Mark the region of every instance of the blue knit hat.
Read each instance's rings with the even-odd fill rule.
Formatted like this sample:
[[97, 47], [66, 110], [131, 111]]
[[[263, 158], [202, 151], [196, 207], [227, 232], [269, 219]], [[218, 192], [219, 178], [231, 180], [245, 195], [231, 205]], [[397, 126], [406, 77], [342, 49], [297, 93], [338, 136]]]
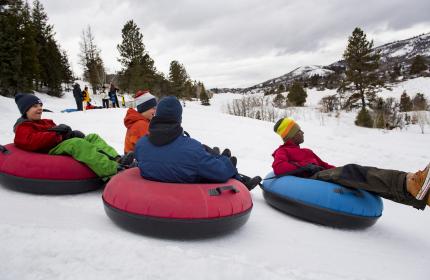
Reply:
[[27, 94], [18, 93], [15, 97], [15, 101], [22, 116], [25, 116], [26, 113], [30, 108], [31, 107], [36, 104], [40, 104], [43, 105], [42, 101], [39, 98], [32, 94]]
[[181, 123], [182, 119], [182, 107], [180, 103], [176, 97], [174, 96], [169, 96], [162, 98], [159, 102], [157, 106], [155, 116], [164, 118], [176, 121], [176, 122]]

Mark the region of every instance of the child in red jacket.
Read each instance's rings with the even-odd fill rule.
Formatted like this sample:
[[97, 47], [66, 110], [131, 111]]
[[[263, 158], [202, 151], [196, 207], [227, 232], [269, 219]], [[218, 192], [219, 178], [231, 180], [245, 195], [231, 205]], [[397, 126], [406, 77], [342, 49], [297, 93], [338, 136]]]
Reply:
[[73, 130], [68, 126], [64, 124], [56, 125], [51, 119], [42, 119], [43, 105], [41, 100], [37, 97], [31, 94], [17, 94], [15, 98], [16, 103], [22, 116], [17, 121], [14, 126], [14, 130], [15, 134], [14, 143], [17, 147], [28, 151], [48, 153], [54, 155], [59, 155], [66, 154], [85, 164], [95, 172], [100, 177], [104, 179], [108, 179], [118, 171], [127, 167], [134, 159], [131, 155], [127, 155], [121, 158], [115, 150], [96, 134], [85, 135], [81, 132], [77, 130]]
[[413, 173], [408, 173], [401, 171], [381, 169], [353, 164], [348, 164], [341, 167], [336, 167], [321, 160], [312, 150], [299, 147], [304, 141], [304, 133], [296, 122], [290, 118], [285, 118], [278, 120], [274, 127], [274, 131], [282, 137], [284, 144], [273, 152], [274, 161], [272, 165], [275, 175], [295, 175], [325, 181], [336, 183], [348, 187], [366, 190], [374, 193], [382, 197], [423, 210], [426, 205], [430, 205], [430, 171], [429, 173], [430, 165], [429, 163], [424, 170]]

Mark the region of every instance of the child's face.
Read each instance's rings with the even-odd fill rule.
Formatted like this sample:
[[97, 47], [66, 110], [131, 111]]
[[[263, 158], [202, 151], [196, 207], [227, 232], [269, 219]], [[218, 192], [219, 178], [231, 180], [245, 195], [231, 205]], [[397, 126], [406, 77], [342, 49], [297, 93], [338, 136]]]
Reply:
[[154, 108], [151, 108], [146, 111], [141, 113], [141, 115], [145, 118], [149, 120], [151, 120], [155, 114], [156, 108], [157, 107], [152, 107]]
[[33, 121], [40, 120], [42, 115], [43, 109], [43, 105], [41, 104], [34, 104], [26, 113], [26, 115], [27, 119]]

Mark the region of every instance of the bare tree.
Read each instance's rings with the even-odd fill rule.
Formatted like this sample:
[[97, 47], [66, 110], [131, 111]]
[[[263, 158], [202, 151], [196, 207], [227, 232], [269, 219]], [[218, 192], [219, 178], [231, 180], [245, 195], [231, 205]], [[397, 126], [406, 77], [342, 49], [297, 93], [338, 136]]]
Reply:
[[416, 118], [417, 123], [419, 126], [421, 130], [421, 133], [424, 134], [425, 130], [425, 128], [426, 124], [430, 124], [430, 120], [426, 111], [415, 111], [414, 114], [413, 118]]
[[88, 26], [87, 29], [82, 31], [82, 35], [80, 45], [81, 52], [79, 55], [80, 64], [81, 64], [84, 70], [84, 78], [89, 81], [92, 87], [94, 94], [98, 88], [102, 87], [105, 82], [106, 76], [104, 65], [100, 55], [100, 51], [97, 47], [95, 43], [95, 38], [93, 34], [90, 26]]
[[247, 117], [272, 122], [276, 121], [280, 114], [278, 110], [274, 107], [270, 96], [254, 97], [256, 96], [248, 96], [233, 100], [231, 103], [227, 104], [226, 113], [233, 115]]

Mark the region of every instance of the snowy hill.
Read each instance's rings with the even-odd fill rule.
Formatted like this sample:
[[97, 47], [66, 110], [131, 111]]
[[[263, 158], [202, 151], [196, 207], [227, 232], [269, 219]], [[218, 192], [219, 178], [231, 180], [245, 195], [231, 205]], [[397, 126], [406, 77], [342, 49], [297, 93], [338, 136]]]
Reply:
[[[157, 239], [126, 232], [113, 224], [104, 212], [101, 197], [101, 191], [71, 196], [43, 196], [13, 192], [0, 185], [0, 280], [51, 279], [280, 279], [321, 280], [390, 279], [424, 279], [428, 273], [430, 244], [430, 210], [420, 211], [384, 199], [384, 214], [372, 228], [360, 231], [340, 230], [312, 224], [293, 218], [273, 209], [265, 203], [260, 189], [253, 189], [252, 196], [254, 206], [249, 221], [241, 229], [226, 236], [206, 240], [180, 241]], [[296, 118], [305, 133], [305, 146], [318, 152], [322, 159], [336, 165], [353, 163], [414, 172], [429, 163], [430, 127], [424, 135], [415, 125], [404, 130], [386, 131], [354, 127], [352, 115], [342, 114], [340, 118], [323, 116], [312, 108], [319, 99], [315, 97], [305, 108], [295, 111], [292, 116]], [[211, 100], [212, 106], [206, 107], [194, 102], [187, 102], [184, 109], [183, 126], [193, 137], [210, 146], [229, 147], [238, 159], [238, 169], [245, 174], [263, 176], [271, 170], [272, 152], [281, 142], [273, 130], [273, 123], [223, 114], [222, 109], [236, 94], [218, 94]], [[44, 113], [44, 118], [51, 118], [57, 123], [65, 123], [86, 133], [97, 132], [121, 152], [125, 133], [123, 122], [125, 109], [108, 109], [69, 113], [59, 113], [62, 109], [74, 107], [74, 100], [69, 92], [62, 98], [54, 98], [39, 94], [46, 108], [52, 109], [54, 113]], [[13, 99], [0, 97], [0, 143], [5, 144], [13, 141], [12, 127], [19, 114]], [[423, 81], [413, 84], [402, 84], [407, 89], [423, 90]], [[329, 93], [319, 92], [323, 96]]]
[[281, 83], [288, 83], [295, 80], [302, 78], [309, 78], [315, 75], [320, 75], [318, 76], [324, 77], [332, 73], [334, 73], [334, 71], [329, 69], [325, 69], [323, 66], [311, 65], [313, 66], [305, 66], [297, 68], [294, 70], [280, 77], [270, 80], [258, 85], [257, 87], [266, 87], [272, 85], [276, 85]]
[[389, 60], [389, 58], [396, 58], [411, 59], [415, 57], [416, 55], [420, 55], [426, 57], [430, 57], [430, 33], [424, 34], [407, 39], [393, 42], [374, 48], [381, 52], [381, 57], [385, 60]]
[[[430, 61], [430, 33], [424, 34], [407, 39], [388, 43], [374, 48], [375, 50], [380, 52], [381, 57], [380, 64], [380, 72], [388, 71], [392, 71], [393, 66], [397, 64], [402, 66], [402, 71], [408, 71], [412, 60], [416, 55], [420, 55]], [[343, 60], [340, 60], [329, 65], [324, 66], [314, 65], [300, 67], [283, 75], [258, 84], [241, 90], [235, 89], [233, 91], [226, 89], [218, 89], [222, 92], [255, 92], [262, 89], [275, 87], [281, 84], [286, 85], [291, 84], [294, 80], [299, 80], [303, 81], [308, 79], [315, 75], [318, 75], [323, 78], [335, 73], [340, 74], [344, 72], [345, 68], [345, 64]]]

